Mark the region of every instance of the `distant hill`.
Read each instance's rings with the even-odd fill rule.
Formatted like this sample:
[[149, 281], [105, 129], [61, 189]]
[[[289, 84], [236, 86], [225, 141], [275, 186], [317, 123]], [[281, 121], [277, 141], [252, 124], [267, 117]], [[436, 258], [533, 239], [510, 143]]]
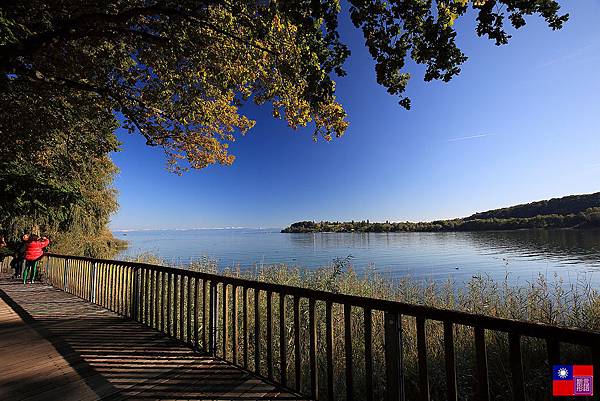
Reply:
[[545, 200], [477, 213], [465, 218], [460, 218], [448, 220], [439, 220], [428, 222], [392, 222], [386, 221], [385, 223], [364, 221], [338, 222], [320, 221], [322, 222], [306, 221], [296, 222], [281, 231], [286, 233], [325, 232], [397, 232], [416, 231], [421, 232], [506, 230], [552, 228], [600, 228], [600, 192], [586, 195], [573, 195]]
[[541, 215], [550, 215], [554, 214], [559, 215], [577, 214], [591, 208], [600, 207], [600, 192], [582, 195], [571, 195], [559, 198], [555, 198], [507, 207], [474, 214], [464, 220], [484, 219], [499, 218], [497, 219], [516, 218], [524, 218], [533, 217]]

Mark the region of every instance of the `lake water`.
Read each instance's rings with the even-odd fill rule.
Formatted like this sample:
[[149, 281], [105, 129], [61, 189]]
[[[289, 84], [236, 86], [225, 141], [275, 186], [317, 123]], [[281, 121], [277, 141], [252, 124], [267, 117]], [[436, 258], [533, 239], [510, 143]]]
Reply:
[[310, 268], [315, 268], [329, 264], [333, 259], [351, 256], [351, 263], [356, 271], [372, 268], [386, 275], [396, 278], [408, 275], [416, 279], [426, 279], [442, 281], [452, 278], [458, 283], [468, 280], [475, 274], [487, 274], [496, 279], [503, 279], [506, 273], [510, 273], [510, 280], [522, 282], [535, 279], [539, 272], [550, 277], [555, 273], [569, 282], [588, 280], [596, 287], [600, 287], [600, 230], [537, 230], [493, 232], [419, 233], [337, 233], [283, 234], [277, 229], [203, 229], [199, 230], [167, 230], [115, 232], [116, 237], [129, 241], [129, 248], [121, 254], [121, 258], [149, 251], [171, 263], [184, 264], [192, 260], [205, 257], [215, 260], [220, 267], [239, 266], [243, 268], [255, 268], [261, 265], [282, 263]]

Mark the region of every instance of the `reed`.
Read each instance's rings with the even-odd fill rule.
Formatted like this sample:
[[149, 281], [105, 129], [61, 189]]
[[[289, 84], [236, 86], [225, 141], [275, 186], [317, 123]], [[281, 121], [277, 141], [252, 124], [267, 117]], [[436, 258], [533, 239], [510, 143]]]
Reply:
[[[294, 286], [368, 297], [385, 299], [514, 319], [600, 331], [600, 295], [583, 275], [571, 282], [566, 282], [555, 275], [548, 277], [541, 274], [533, 281], [517, 282], [508, 274], [499, 282], [486, 275], [477, 275], [460, 287], [450, 280], [443, 283], [416, 280], [411, 278], [393, 279], [370, 269], [358, 273], [353, 269], [349, 258], [335, 260], [328, 266], [313, 270], [283, 264], [259, 266], [250, 269], [232, 268], [219, 269], [214, 261], [206, 258], [189, 263], [186, 267], [192, 270]], [[288, 298], [285, 306], [286, 332], [286, 382], [292, 387], [306, 393], [310, 382], [308, 364], [308, 300], [300, 300], [301, 342], [300, 383], [295, 383], [296, 365], [294, 357], [293, 302]], [[547, 353], [544, 342], [525, 337], [522, 348], [528, 400], [551, 400], [551, 380], [546, 358]], [[490, 391], [494, 399], [511, 399], [511, 392], [507, 335], [490, 331], [487, 336]], [[474, 336], [471, 327], [456, 326], [455, 345], [460, 399], [472, 400], [475, 370]], [[442, 323], [428, 321], [426, 327], [429, 374], [432, 400], [444, 400], [445, 379]], [[253, 292], [248, 290], [248, 368], [267, 376], [266, 336], [267, 302], [265, 293], [261, 291], [258, 297], [258, 309], [260, 323], [259, 369], [255, 366], [254, 357], [255, 298]], [[403, 316], [403, 349], [405, 380], [407, 399], [415, 399], [418, 392], [416, 333], [415, 318]], [[362, 311], [353, 311], [351, 323], [355, 399], [366, 399], [365, 392], [364, 330]], [[345, 393], [344, 317], [341, 305], [335, 305], [332, 312], [334, 362], [335, 392], [342, 400]], [[383, 315], [374, 312], [372, 342], [375, 399], [384, 399], [385, 375]], [[326, 394], [326, 368], [324, 336], [325, 330], [325, 304], [317, 301], [315, 313], [317, 325], [317, 355], [319, 394]], [[240, 329], [235, 339], [229, 329], [227, 335], [228, 355], [222, 354], [223, 333], [219, 330], [217, 354], [243, 367], [243, 335]], [[592, 363], [582, 348], [562, 344], [561, 355], [563, 363]], [[282, 381], [279, 363], [282, 351], [279, 346], [279, 326], [273, 323], [273, 356], [272, 375], [275, 380]], [[238, 308], [235, 314], [232, 309], [233, 294], [230, 287], [227, 296], [229, 324], [232, 316], [236, 316], [238, 327], [242, 328], [241, 291], [235, 294]], [[273, 294], [271, 301], [273, 322], [278, 322], [280, 312], [278, 295]], [[139, 262], [163, 264], [161, 259], [146, 253], [133, 259]], [[178, 288], [174, 290], [173, 297], [183, 295], [180, 300], [186, 311], [189, 296]], [[184, 339], [187, 326], [182, 322], [175, 335]], [[237, 344], [235, 361], [231, 360], [233, 344]]]

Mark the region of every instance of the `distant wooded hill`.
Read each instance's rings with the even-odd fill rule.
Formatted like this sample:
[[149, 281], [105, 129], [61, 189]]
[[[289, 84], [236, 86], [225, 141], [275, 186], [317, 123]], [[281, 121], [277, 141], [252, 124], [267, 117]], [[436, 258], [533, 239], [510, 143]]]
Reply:
[[554, 214], [559, 215], [576, 214], [584, 211], [590, 208], [600, 207], [600, 192], [583, 195], [573, 195], [528, 203], [474, 214], [466, 219], [470, 219], [511, 218], [524, 218], [533, 217], [541, 215], [550, 215]]
[[335, 222], [323, 221], [319, 222], [309, 221], [296, 222], [281, 231], [285, 233], [312, 232], [388, 232], [411, 231], [469, 231], [504, 230], [547, 228], [600, 228], [600, 192], [583, 195], [573, 195], [545, 200], [477, 213], [465, 218], [424, 222], [398, 222], [372, 223], [368, 221]]

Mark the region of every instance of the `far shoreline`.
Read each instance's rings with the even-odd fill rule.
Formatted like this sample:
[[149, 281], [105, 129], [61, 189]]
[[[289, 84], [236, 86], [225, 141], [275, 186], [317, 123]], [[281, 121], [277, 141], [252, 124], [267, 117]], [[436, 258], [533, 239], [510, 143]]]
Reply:
[[574, 227], [536, 227], [526, 228], [504, 229], [493, 229], [471, 230], [418, 230], [411, 231], [407, 230], [399, 231], [286, 231], [283, 228], [279, 233], [288, 234], [308, 234], [312, 233], [327, 234], [338, 234], [342, 233], [347, 234], [370, 234], [368, 233], [381, 234], [416, 233], [458, 233], [465, 232], [469, 233], [478, 232], [514, 232], [537, 231], [577, 231], [600, 230], [600, 227], [594, 226], [584, 227], [576, 226]]

